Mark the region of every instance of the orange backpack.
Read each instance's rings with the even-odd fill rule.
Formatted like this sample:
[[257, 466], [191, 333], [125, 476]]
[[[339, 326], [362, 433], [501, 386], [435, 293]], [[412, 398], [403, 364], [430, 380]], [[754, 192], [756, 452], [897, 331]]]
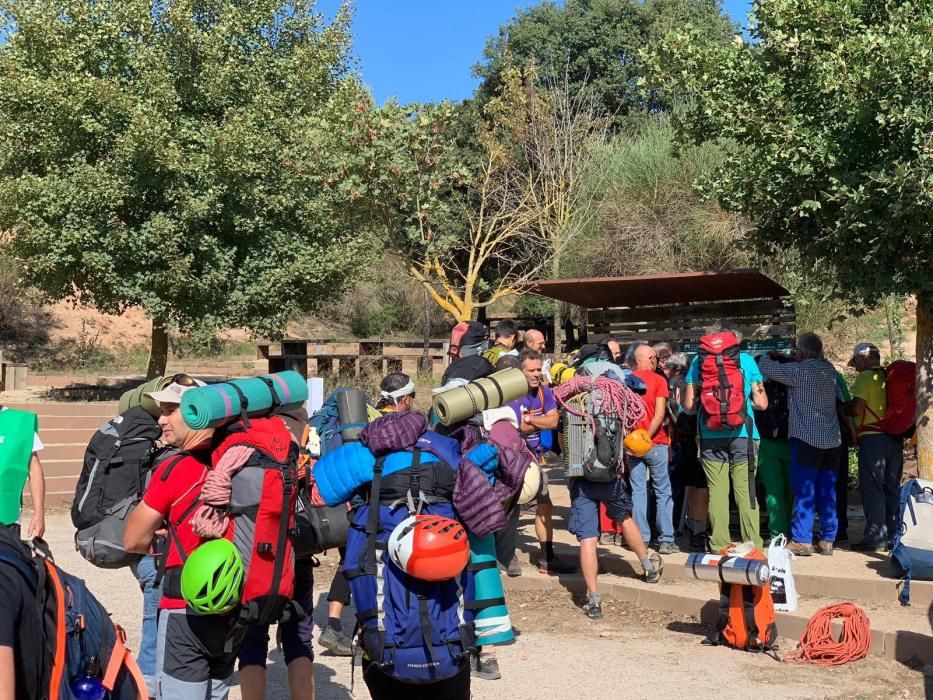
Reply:
[[[733, 584], [720, 582], [720, 619], [717, 627], [719, 643], [745, 651], [771, 651], [776, 648], [777, 630], [773, 602], [769, 585], [757, 586]], [[764, 554], [756, 548], [750, 552], [741, 554], [743, 558], [765, 560]], [[720, 553], [726, 555], [731, 547], [727, 547]]]

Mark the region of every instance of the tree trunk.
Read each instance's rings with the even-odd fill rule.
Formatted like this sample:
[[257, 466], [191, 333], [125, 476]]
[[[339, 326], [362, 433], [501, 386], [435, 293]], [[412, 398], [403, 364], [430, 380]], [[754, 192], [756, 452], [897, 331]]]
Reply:
[[916, 347], [917, 369], [917, 424], [918, 458], [920, 477], [929, 480], [933, 480], [933, 299], [918, 297], [917, 310], [917, 334]]
[[152, 326], [150, 355], [148, 365], [146, 378], [149, 380], [164, 375], [167, 366], [168, 350], [168, 334], [163, 322], [153, 318]]
[[[553, 323], [553, 353], [559, 358], [563, 350], [562, 343], [562, 334], [563, 326], [561, 302], [554, 300]], [[560, 270], [559, 252], [556, 252], [552, 260], [551, 271], [552, 279], [558, 279]]]
[[419, 366], [419, 372], [423, 374], [431, 374], [433, 371], [432, 361], [430, 357], [431, 323], [431, 302], [430, 297], [426, 289], [423, 289], [423, 311], [424, 315], [422, 331], [423, 331], [423, 351]]

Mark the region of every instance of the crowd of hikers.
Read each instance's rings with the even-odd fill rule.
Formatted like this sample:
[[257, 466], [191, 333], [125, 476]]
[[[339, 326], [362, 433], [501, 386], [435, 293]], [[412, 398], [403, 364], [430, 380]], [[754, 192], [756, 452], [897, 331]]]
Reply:
[[[314, 698], [313, 626], [315, 554], [335, 548], [341, 563], [330, 585], [318, 644], [335, 655], [351, 657], [373, 698], [469, 698], [471, 678], [500, 679], [495, 647], [513, 637], [499, 575], [524, 575], [516, 550], [521, 513], [532, 509], [538, 550], [532, 558], [540, 575], [582, 574], [587, 593], [581, 611], [592, 620], [603, 616], [597, 580], [599, 545], [620, 544], [636, 555], [645, 582], [660, 581], [664, 556], [680, 552], [720, 552], [739, 537], [761, 549], [765, 541], [785, 536], [794, 555], [829, 554], [847, 540], [848, 448], [857, 446], [859, 484], [867, 525], [854, 550], [882, 551], [896, 532], [909, 382], [908, 369], [895, 362], [883, 369], [878, 348], [868, 342], [856, 344], [849, 363], [857, 373], [853, 389], [826, 358], [818, 335], [803, 333], [790, 353], [746, 354], [738, 331], [725, 326], [704, 337], [692, 359], [665, 343], [624, 345], [612, 338], [582, 346], [566, 357], [544, 357], [545, 334], [504, 320], [491, 333], [480, 322], [459, 323], [451, 336], [451, 361], [431, 399], [472, 387], [463, 416], [447, 421], [434, 409], [421, 413], [414, 380], [399, 372], [383, 377], [373, 401], [352, 388], [335, 391], [312, 414], [277, 397], [274, 375], [263, 377], [272, 405], [265, 415], [252, 414], [242, 389], [226, 423], [194, 422], [180, 407], [205, 384], [183, 373], [158, 379], [123, 397], [119, 415], [100, 429], [90, 444], [72, 510], [78, 548], [86, 559], [103, 568], [130, 567], [143, 592], [141, 640], [135, 657], [125, 648], [123, 634], [80, 581], [59, 570], [44, 544], [42, 449], [35, 415], [14, 409], [0, 411], [0, 700], [55, 697], [88, 700], [140, 697], [186, 700], [225, 699], [236, 668], [244, 700], [264, 699], [271, 624], [276, 623], [293, 700]], [[557, 557], [548, 471], [569, 478], [570, 508], [567, 527], [580, 543], [577, 562]], [[27, 479], [36, 514], [21, 532], [20, 510]], [[757, 483], [763, 484], [768, 527], [761, 533]], [[355, 631], [344, 628], [343, 611], [355, 608]]]

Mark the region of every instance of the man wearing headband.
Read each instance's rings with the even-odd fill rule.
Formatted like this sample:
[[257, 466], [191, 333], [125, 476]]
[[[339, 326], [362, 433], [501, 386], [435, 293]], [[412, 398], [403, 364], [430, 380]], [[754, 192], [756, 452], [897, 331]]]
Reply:
[[403, 373], [393, 373], [386, 376], [380, 384], [380, 397], [377, 403], [376, 408], [383, 413], [398, 413], [412, 410], [415, 394], [415, 387], [409, 376]]

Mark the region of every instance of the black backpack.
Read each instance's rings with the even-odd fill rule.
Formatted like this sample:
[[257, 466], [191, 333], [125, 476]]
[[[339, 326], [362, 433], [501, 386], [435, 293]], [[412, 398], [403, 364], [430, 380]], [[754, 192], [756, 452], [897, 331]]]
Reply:
[[85, 453], [84, 464], [77, 485], [71, 512], [72, 520], [77, 532], [75, 539], [77, 549], [83, 557], [96, 566], [103, 568], [118, 568], [132, 565], [141, 558], [140, 554], [126, 551], [122, 546], [126, 519], [141, 499], [153, 469], [165, 459], [178, 452], [171, 448], [156, 450], [155, 443], [162, 433], [155, 418], [141, 407], [133, 407], [101, 426], [91, 439]]
[[768, 407], [763, 411], [755, 410], [755, 422], [762, 438], [774, 440], [788, 440], [789, 411], [788, 392], [787, 386], [781, 383], [769, 380], [763, 383], [768, 400]]

